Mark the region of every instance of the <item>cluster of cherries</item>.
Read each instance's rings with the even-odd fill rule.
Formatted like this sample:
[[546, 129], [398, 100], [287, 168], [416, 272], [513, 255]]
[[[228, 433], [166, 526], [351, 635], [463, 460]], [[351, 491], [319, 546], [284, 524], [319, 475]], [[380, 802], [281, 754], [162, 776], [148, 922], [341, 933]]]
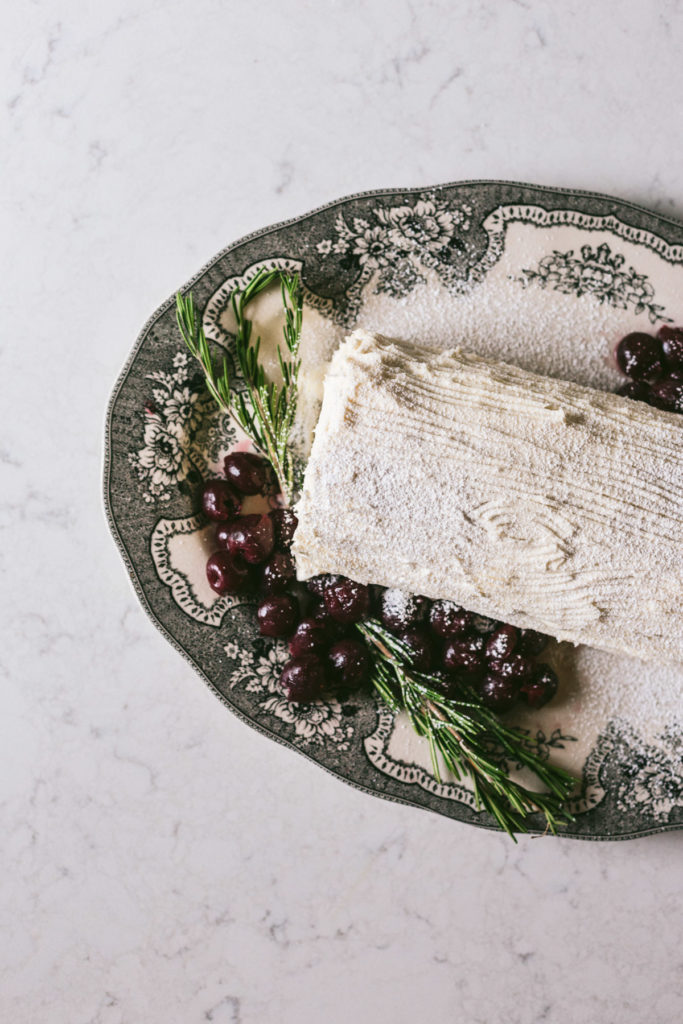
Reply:
[[631, 379], [621, 387], [617, 393], [628, 398], [643, 401], [659, 409], [683, 414], [683, 328], [663, 325], [655, 336], [640, 332], [627, 334], [618, 344], [614, 353], [620, 370]]
[[435, 672], [445, 696], [456, 698], [463, 686], [473, 687], [487, 706], [499, 711], [507, 710], [520, 700], [529, 707], [540, 708], [555, 696], [559, 680], [550, 665], [536, 662], [535, 658], [544, 651], [549, 641], [547, 636], [531, 629], [519, 629], [511, 625], [477, 616], [452, 602], [406, 595], [392, 588], [379, 592], [376, 607], [377, 615], [386, 627], [403, 641], [412, 652], [414, 668], [422, 672]]
[[533, 660], [547, 647], [547, 636], [478, 617], [451, 602], [407, 595], [399, 590], [365, 586], [339, 575], [322, 575], [298, 584], [290, 548], [297, 523], [293, 510], [281, 507], [265, 513], [240, 514], [245, 497], [265, 493], [268, 483], [268, 464], [254, 453], [236, 452], [227, 456], [224, 463], [225, 478], [207, 480], [201, 491], [201, 507], [206, 516], [217, 523], [215, 538], [218, 549], [208, 559], [206, 569], [208, 583], [220, 595], [249, 592], [257, 596], [256, 618], [262, 636], [288, 639], [290, 658], [282, 670], [280, 686], [289, 701], [306, 702], [317, 699], [329, 688], [343, 697], [359, 688], [367, 679], [371, 662], [364, 642], [352, 632], [354, 624], [373, 614], [409, 648], [414, 669], [432, 673], [444, 695], [455, 698], [464, 686], [475, 687], [486, 705], [498, 711], [506, 710], [520, 699], [532, 708], [540, 708], [555, 695], [559, 680], [550, 666]]

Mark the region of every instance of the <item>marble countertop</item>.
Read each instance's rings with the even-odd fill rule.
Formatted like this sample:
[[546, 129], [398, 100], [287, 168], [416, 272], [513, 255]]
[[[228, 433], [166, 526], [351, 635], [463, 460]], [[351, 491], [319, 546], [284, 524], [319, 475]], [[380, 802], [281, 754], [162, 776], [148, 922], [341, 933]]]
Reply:
[[2, 857], [0, 1015], [16, 1024], [200, 1024], [411, 1022], [426, 1019], [504, 1024], [577, 1021], [674, 1022], [682, 1017], [680, 832], [621, 844], [505, 838], [359, 794], [230, 717], [138, 607], [104, 520], [100, 492], [103, 422], [108, 394], [142, 324], [155, 307], [225, 244], [253, 230], [359, 189], [491, 177], [597, 189], [682, 217], [680, 103], [683, 86], [683, 7], [678, 0], [581, 3], [362, 0], [285, 3], [34, 0], [10, 0], [4, 16], [2, 76], [2, 295], [0, 495], [3, 642], [0, 651], [3, 709], [0, 719]]

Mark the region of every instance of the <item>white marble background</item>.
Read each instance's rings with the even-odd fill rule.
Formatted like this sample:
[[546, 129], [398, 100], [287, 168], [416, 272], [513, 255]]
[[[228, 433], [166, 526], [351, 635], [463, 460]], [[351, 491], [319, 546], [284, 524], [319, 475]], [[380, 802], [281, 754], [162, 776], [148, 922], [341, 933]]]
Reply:
[[487, 176], [595, 188], [683, 216], [683, 134], [681, 130], [683, 6], [679, 0], [465, 2], [213, 0], [7, 0], [2, 8], [0, 466], [2, 600], [0, 1019], [18, 1024], [239, 1024], [452, 1021], [487, 1024], [675, 1022], [682, 1017], [680, 832], [619, 845], [503, 838], [360, 795], [251, 731], [226, 713], [140, 611], [104, 522], [100, 497], [102, 424], [108, 394], [143, 321], [158, 304], [222, 246], [240, 235], [355, 190]]

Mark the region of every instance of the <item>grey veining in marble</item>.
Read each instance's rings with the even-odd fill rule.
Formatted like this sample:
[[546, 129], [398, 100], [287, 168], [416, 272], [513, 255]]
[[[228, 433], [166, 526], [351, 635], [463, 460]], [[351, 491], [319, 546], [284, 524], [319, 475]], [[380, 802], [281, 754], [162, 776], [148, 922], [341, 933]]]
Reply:
[[3, 240], [0, 353], [0, 506], [2, 590], [0, 819], [2, 830], [0, 1016], [17, 1024], [282, 1023], [453, 1020], [492, 1024], [562, 1024], [571, 1020], [674, 1023], [682, 1016], [680, 833], [619, 845], [506, 839], [363, 796], [257, 735], [229, 715], [152, 627], [136, 603], [104, 523], [99, 490], [103, 415], [108, 393], [146, 316], [229, 240], [349, 192], [485, 176], [598, 189], [681, 217], [683, 7], [678, 0], [583, 3], [366, 0], [278, 3], [38, 0], [10, 0], [3, 10], [0, 236]]

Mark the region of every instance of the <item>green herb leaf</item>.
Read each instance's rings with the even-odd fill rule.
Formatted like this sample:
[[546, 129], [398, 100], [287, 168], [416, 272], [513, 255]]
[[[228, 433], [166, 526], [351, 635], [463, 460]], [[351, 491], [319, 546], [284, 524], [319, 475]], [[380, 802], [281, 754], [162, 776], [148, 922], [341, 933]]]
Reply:
[[[202, 367], [207, 388], [219, 407], [232, 416], [254, 444], [271, 463], [286, 504], [291, 503], [294, 487], [295, 461], [289, 446], [289, 438], [296, 414], [298, 373], [300, 368], [298, 353], [302, 325], [303, 291], [299, 275], [277, 270], [261, 269], [244, 288], [233, 293], [231, 303], [236, 322], [235, 347], [235, 363], [246, 387], [243, 391], [234, 388], [235, 373], [230, 373], [227, 356], [223, 356], [221, 371], [216, 370], [207, 339], [191, 293], [187, 297], [176, 294], [176, 316], [179, 329], [189, 351]], [[282, 383], [267, 381], [264, 370], [259, 360], [260, 338], [252, 342], [253, 323], [245, 314], [249, 303], [276, 283], [280, 284], [284, 313], [283, 337], [285, 352], [280, 344], [277, 353]]]
[[[428, 740], [435, 777], [440, 781], [439, 759], [456, 779], [469, 778], [472, 782], [477, 808], [485, 808], [514, 840], [514, 832], [529, 832], [527, 816], [538, 812], [544, 816], [547, 830], [555, 834], [558, 826], [574, 820], [563, 806], [576, 788], [576, 779], [564, 770], [541, 759], [524, 732], [504, 725], [495, 713], [488, 709], [473, 690], [463, 689], [462, 698], [452, 699], [444, 695], [439, 675], [421, 673], [411, 669], [411, 650], [375, 619], [356, 624], [366, 643], [372, 657], [372, 682], [377, 693], [392, 711], [406, 713], [414, 730]], [[546, 791], [538, 792], [528, 789], [509, 777], [508, 762], [521, 765], [531, 770]]]

